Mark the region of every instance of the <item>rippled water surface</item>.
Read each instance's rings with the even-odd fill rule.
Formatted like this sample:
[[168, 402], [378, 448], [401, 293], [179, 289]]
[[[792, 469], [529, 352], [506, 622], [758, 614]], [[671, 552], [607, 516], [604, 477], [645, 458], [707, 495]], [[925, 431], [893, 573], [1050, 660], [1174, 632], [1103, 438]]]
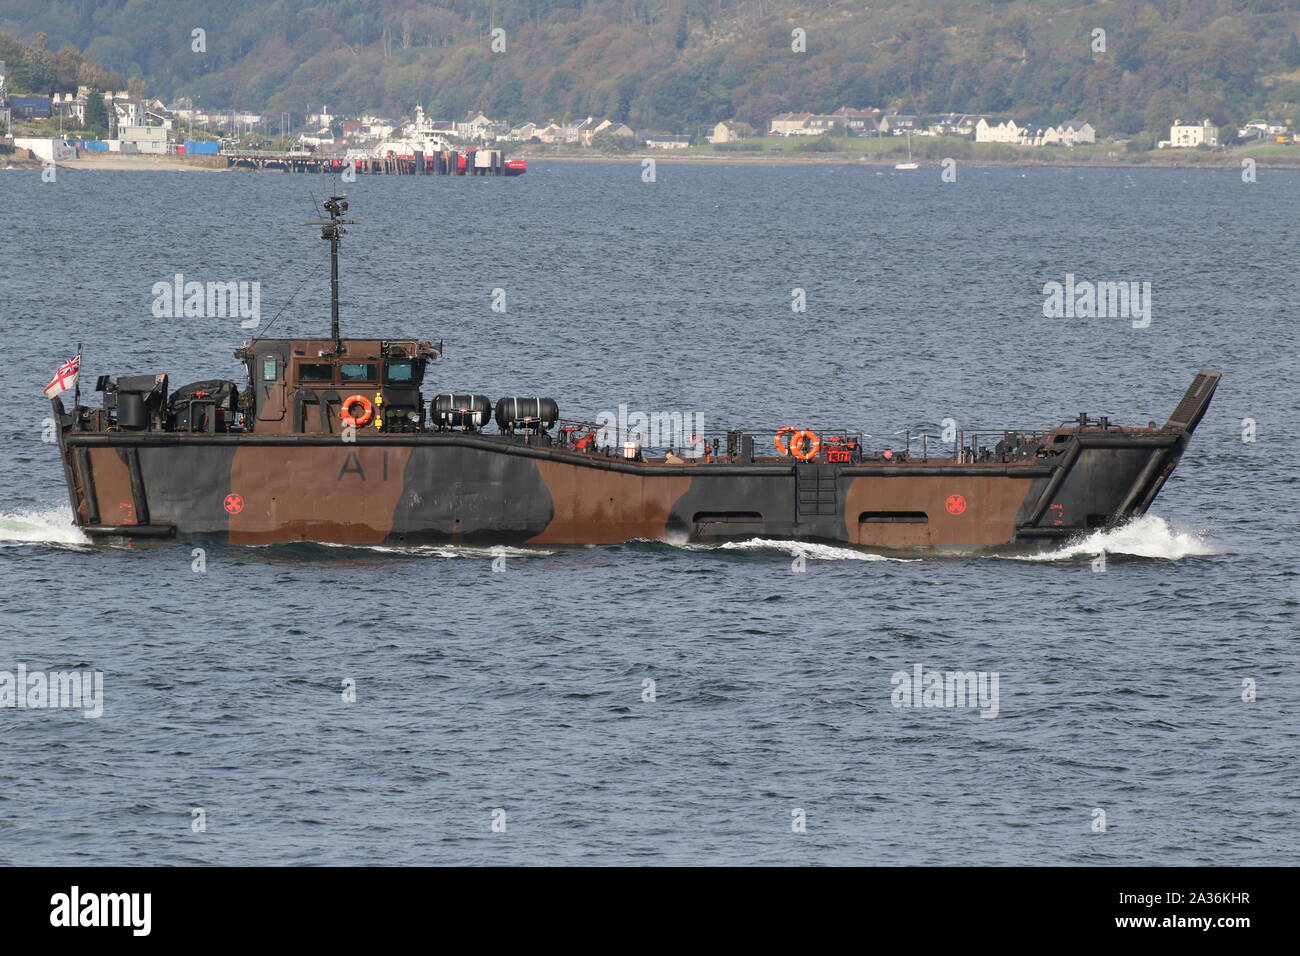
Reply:
[[[711, 427], [843, 422], [883, 437], [953, 418], [965, 426], [1047, 426], [1085, 411], [1128, 423], [1163, 421], [1198, 367], [1222, 368], [1224, 383], [1181, 465], [1146, 520], [1030, 560], [988, 557], [899, 561], [842, 549], [761, 542], [710, 548], [652, 544], [508, 554], [498, 574], [490, 552], [450, 548], [210, 547], [198, 574], [189, 547], [95, 548], [73, 531], [55, 449], [41, 441], [42, 385], [83, 340], [86, 376], [167, 371], [175, 383], [239, 373], [230, 351], [246, 335], [233, 320], [153, 318], [151, 285], [173, 278], [261, 281], [263, 326], [302, 288], [272, 328], [276, 334], [321, 334], [328, 326], [324, 244], [300, 224], [336, 185], [309, 175], [168, 173], [0, 172], [7, 370], [0, 378], [0, 670], [90, 668], [105, 672], [105, 712], [0, 708], [0, 863], [548, 863], [1223, 864], [1294, 863], [1297, 851], [1298, 672], [1296, 246], [1300, 175], [1157, 171], [959, 171], [958, 180], [857, 168], [660, 167], [649, 184], [637, 164], [537, 164], [520, 180], [365, 178], [347, 188], [358, 220], [344, 248], [344, 331], [357, 336], [410, 334], [447, 342], [431, 390], [553, 395], [573, 418], [617, 408], [702, 410]], [[1042, 284], [1065, 277], [1152, 282], [1153, 322], [1042, 317]], [[998, 672], [999, 711], [893, 707], [891, 675], [922, 669]], [[792, 289], [806, 289], [807, 313], [790, 311]], [[490, 311], [492, 289], [506, 289], [507, 312]], [[206, 811], [207, 832], [192, 832], [193, 808]]]

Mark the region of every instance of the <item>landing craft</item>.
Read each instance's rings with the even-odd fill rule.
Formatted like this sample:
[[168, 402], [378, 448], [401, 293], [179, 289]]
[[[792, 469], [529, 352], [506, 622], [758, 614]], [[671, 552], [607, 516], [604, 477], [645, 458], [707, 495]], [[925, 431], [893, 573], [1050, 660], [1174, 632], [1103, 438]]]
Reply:
[[207, 379], [171, 391], [167, 374], [100, 376], [98, 407], [61, 402], [80, 365], [66, 364], [49, 387], [74, 521], [92, 539], [211, 539], [237, 544], [298, 542], [406, 545], [433, 543], [544, 545], [610, 544], [635, 539], [712, 542], [760, 537], [923, 552], [993, 549], [1033, 550], [1144, 514], [1174, 469], [1217, 388], [1221, 372], [1201, 370], [1164, 426], [1124, 427], [1085, 414], [1051, 429], [957, 432], [949, 458], [936, 455], [926, 436], [921, 453], [868, 448], [869, 435], [840, 428], [733, 429], [692, 435], [674, 447], [652, 447], [589, 422], [562, 419], [553, 398], [442, 394], [425, 399], [421, 386], [443, 347], [416, 338], [343, 339], [338, 324], [338, 252], [349, 205], [344, 197], [330, 197], [329, 219], [315, 223], [332, 246], [330, 338], [251, 340], [234, 353], [247, 368], [247, 384]]

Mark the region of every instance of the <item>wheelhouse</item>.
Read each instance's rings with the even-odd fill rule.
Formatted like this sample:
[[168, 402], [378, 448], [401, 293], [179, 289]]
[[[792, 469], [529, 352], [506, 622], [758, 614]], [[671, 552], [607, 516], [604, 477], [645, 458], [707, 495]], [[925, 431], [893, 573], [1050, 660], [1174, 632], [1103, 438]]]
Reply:
[[259, 339], [248, 344], [234, 353], [246, 364], [249, 386], [243, 409], [258, 433], [339, 434], [353, 398], [360, 398], [375, 410], [359, 428], [392, 432], [421, 430], [425, 411], [420, 391], [428, 362], [438, 357], [440, 350], [425, 340], [342, 340], [338, 344], [328, 339]]

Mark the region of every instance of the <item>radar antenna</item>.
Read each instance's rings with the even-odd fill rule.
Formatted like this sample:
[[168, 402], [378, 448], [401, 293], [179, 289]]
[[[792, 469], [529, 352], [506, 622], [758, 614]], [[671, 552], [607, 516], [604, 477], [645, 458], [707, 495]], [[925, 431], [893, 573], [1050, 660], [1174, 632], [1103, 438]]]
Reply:
[[338, 255], [340, 240], [346, 233], [343, 225], [356, 224], [355, 220], [343, 218], [350, 207], [345, 196], [330, 196], [323, 205], [331, 218], [327, 220], [308, 221], [305, 225], [321, 227], [321, 239], [331, 241], [331, 335], [336, 355], [342, 351], [339, 312], [339, 280]]

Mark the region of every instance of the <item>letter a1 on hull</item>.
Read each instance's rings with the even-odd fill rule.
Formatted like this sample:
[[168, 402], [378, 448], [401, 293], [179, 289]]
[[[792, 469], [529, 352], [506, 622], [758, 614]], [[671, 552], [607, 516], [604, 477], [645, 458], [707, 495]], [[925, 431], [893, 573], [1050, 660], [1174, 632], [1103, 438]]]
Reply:
[[321, 236], [332, 243], [332, 327], [329, 339], [253, 339], [235, 352], [247, 367], [247, 384], [208, 379], [170, 391], [166, 374], [100, 377], [101, 405], [65, 408], [59, 397], [52, 399], [74, 520], [90, 537], [107, 539], [180, 538], [255, 544], [307, 541], [398, 546], [441, 542], [555, 546], [617, 543], [634, 539], [709, 542], [763, 537], [917, 552], [1036, 548], [1090, 530], [1112, 527], [1147, 510], [1175, 467], [1217, 388], [1221, 372], [1201, 370], [1164, 426], [1123, 427], [1084, 415], [1047, 429], [960, 432], [940, 456], [929, 435], [907, 440], [905, 449], [868, 448], [868, 435], [842, 428], [733, 429], [696, 435], [683, 447], [652, 448], [591, 422], [562, 419], [555, 399], [507, 396], [494, 403], [484, 394], [422, 394], [425, 376], [443, 348], [418, 339], [348, 339], [339, 333], [337, 258], [348, 203], [332, 196]]

